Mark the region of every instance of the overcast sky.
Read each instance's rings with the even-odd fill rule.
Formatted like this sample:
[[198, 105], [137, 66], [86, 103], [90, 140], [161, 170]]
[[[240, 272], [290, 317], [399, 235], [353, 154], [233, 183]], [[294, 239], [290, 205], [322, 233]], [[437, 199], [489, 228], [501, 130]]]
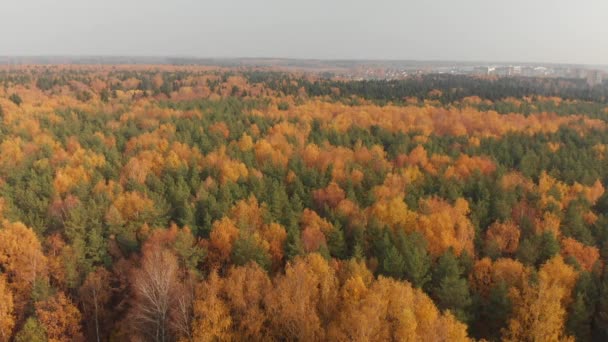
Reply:
[[104, 55], [218, 57], [277, 57], [339, 59], [392, 59], [551, 62], [597, 64], [608, 64], [608, 0], [443, 0], [423, 1], [401, 0], [216, 0], [0, 0], [0, 55]]

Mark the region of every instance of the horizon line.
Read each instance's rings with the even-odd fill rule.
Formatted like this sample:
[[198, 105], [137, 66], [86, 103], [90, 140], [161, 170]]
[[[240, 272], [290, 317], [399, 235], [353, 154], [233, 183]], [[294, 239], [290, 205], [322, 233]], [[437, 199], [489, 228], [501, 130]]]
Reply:
[[[367, 62], [392, 63], [398, 62], [421, 63], [450, 63], [473, 64], [514, 64], [529, 65], [540, 64], [551, 65], [574, 66], [601, 67], [608, 67], [608, 64], [574, 63], [570, 62], [512, 61], [501, 60], [447, 59], [406, 59], [384, 58], [322, 58], [300, 57], [272, 57], [248, 56], [232, 57], [212, 56], [164, 55], [122, 55], [68, 54], [28, 54], [24, 55], [0, 55], [0, 64], [3, 64], [5, 59], [58, 59], [62, 58], [69, 59], [85, 59], [89, 58], [104, 59], [172, 59], [195, 60], [206, 61], [204, 60], [225, 61], [231, 60], [234, 61], [260, 60], [267, 61], [275, 60], [284, 61], [296, 61], [333, 62], [356, 62], [363, 63]], [[42, 64], [54, 64], [48, 61]]]

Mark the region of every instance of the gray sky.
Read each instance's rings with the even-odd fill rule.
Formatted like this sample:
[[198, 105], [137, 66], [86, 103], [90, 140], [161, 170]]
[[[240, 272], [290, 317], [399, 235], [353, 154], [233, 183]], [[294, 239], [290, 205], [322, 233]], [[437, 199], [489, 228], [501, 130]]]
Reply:
[[608, 64], [608, 0], [436, 0], [432, 1], [392, 0], [216, 0], [0, 0], [0, 55], [104, 55], [222, 57], [278, 57], [340, 59], [387, 59], [515, 61]]

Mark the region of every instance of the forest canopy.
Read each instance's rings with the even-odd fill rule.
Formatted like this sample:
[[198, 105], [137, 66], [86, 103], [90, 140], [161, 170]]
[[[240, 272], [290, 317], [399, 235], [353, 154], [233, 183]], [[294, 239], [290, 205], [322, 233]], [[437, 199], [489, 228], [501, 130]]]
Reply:
[[194, 66], [0, 66], [0, 341], [215, 341], [219, 340], [352, 341], [467, 341], [471, 340], [506, 341], [608, 340], [608, 273], [604, 267], [608, 254], [608, 133], [608, 86], [591, 87], [577, 80], [540, 78], [482, 78], [448, 75], [416, 76], [397, 81], [351, 81], [293, 72]]

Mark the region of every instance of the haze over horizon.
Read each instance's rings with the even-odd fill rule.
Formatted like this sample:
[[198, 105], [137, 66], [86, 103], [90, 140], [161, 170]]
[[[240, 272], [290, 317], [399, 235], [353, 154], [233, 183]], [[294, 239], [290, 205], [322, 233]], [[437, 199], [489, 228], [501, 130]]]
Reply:
[[209, 58], [251, 58], [340, 59], [523, 62], [606, 65], [608, 53], [608, 23], [603, 19], [608, 10], [608, 1], [582, 0], [574, 4], [565, 0], [512, 1], [507, 5], [495, 1], [467, 0], [459, 2], [443, 0], [423, 4], [411, 1], [397, 1], [381, 0], [372, 2], [336, 0], [331, 2], [316, 0], [298, 3], [275, 0], [236, 0], [228, 2], [182, 0], [168, 1], [117, 0], [95, 1], [59, 0], [51, 2], [43, 0], [23, 0], [4, 4], [0, 17], [0, 30], [5, 33], [0, 38], [0, 56], [167, 56]]

